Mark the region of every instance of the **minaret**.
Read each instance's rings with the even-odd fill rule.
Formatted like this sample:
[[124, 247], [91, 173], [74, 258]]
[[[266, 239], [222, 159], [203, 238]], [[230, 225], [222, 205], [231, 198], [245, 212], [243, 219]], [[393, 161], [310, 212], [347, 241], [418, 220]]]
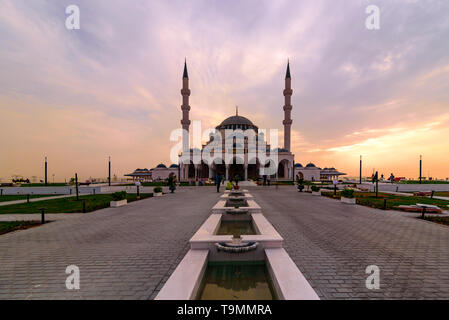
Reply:
[[189, 112], [191, 108], [189, 105], [189, 97], [191, 92], [189, 88], [189, 80], [187, 68], [186, 61], [185, 61], [183, 77], [183, 86], [181, 92], [183, 99], [183, 103], [181, 107], [183, 115], [181, 122], [184, 131], [183, 136], [183, 151], [189, 151], [189, 127], [191, 122], [189, 119]]
[[291, 98], [293, 91], [291, 88], [291, 79], [289, 62], [288, 62], [285, 81], [284, 98], [285, 96], [285, 104], [283, 108], [284, 110], [284, 119], [283, 123], [284, 127], [284, 149], [290, 151], [291, 143], [291, 124], [292, 126], [291, 112], [292, 108], [291, 103]]

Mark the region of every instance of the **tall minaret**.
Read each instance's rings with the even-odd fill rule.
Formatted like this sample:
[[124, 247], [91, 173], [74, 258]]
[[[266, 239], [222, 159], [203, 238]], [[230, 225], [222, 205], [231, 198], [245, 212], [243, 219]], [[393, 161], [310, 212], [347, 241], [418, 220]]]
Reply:
[[183, 103], [181, 107], [183, 115], [181, 122], [183, 130], [185, 130], [183, 134], [183, 151], [189, 151], [189, 127], [191, 122], [189, 119], [189, 112], [191, 108], [189, 105], [189, 97], [191, 92], [189, 88], [189, 80], [187, 68], [186, 61], [185, 61], [183, 77], [183, 86], [181, 92], [183, 99]]
[[284, 119], [283, 123], [284, 127], [284, 149], [290, 151], [291, 143], [291, 124], [292, 126], [291, 112], [292, 108], [291, 103], [291, 98], [293, 91], [291, 88], [291, 79], [289, 62], [288, 62], [285, 81], [284, 98], [285, 96], [285, 104], [283, 108], [284, 110]]

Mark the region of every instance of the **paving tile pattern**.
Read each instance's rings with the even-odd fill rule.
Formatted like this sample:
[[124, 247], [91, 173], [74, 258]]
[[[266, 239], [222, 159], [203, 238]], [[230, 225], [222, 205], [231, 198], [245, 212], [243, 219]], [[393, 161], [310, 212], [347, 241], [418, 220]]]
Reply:
[[[0, 299], [150, 299], [155, 297], [160, 289], [188, 250], [188, 241], [208, 216], [212, 207], [219, 198], [213, 187], [191, 188], [178, 188], [177, 193], [131, 203], [125, 207], [105, 209], [68, 219], [64, 219], [39, 227], [0, 236]], [[64, 284], [68, 276], [65, 272], [67, 266], [74, 264], [80, 268], [80, 290], [68, 290]]]
[[[264, 214], [285, 240], [284, 247], [316, 291], [322, 299], [449, 299], [449, 227], [416, 219], [416, 214], [405, 214], [394, 211], [385, 211], [359, 206], [345, 205], [336, 200], [299, 193], [294, 187], [269, 187], [249, 189], [262, 209]], [[369, 275], [364, 272], [368, 265], [377, 265], [380, 269], [380, 290], [370, 290], [366, 288], [365, 281]]]

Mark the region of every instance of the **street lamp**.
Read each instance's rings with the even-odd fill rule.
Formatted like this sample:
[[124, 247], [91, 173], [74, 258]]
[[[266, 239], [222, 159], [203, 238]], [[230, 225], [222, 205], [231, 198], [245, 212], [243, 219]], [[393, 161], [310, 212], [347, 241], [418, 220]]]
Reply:
[[419, 183], [422, 184], [422, 155], [420, 155], [420, 159], [419, 172]]
[[360, 155], [360, 179], [359, 183], [362, 184], [362, 155]]
[[109, 163], [108, 178], [108, 185], [111, 186], [111, 158], [109, 155]]
[[45, 186], [47, 186], [47, 156], [45, 156]]

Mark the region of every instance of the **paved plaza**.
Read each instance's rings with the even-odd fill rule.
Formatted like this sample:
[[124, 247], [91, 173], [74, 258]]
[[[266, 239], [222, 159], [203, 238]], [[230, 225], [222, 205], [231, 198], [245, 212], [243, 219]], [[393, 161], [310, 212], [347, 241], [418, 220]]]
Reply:
[[[386, 211], [360, 206], [345, 205], [335, 200], [298, 192], [292, 187], [250, 188], [256, 200], [263, 209], [263, 213], [285, 239], [284, 247], [316, 291], [322, 299], [421, 299], [449, 299], [449, 227], [416, 219], [417, 215], [391, 211]], [[380, 269], [380, 290], [368, 290], [365, 285], [365, 281], [368, 276], [365, 272], [365, 268], [370, 265], [377, 265]]]
[[[189, 239], [209, 215], [211, 207], [217, 202], [218, 194], [211, 188], [179, 188], [175, 194], [169, 194], [159, 198], [152, 198], [131, 203], [125, 207], [105, 209], [68, 219], [64, 219], [39, 227], [0, 236], [0, 299], [147, 299], [154, 298], [158, 291], [187, 251]], [[81, 288], [77, 291], [70, 291], [65, 288], [66, 267], [73, 264], [79, 266], [81, 278]]]
[[[212, 208], [219, 196], [213, 187], [179, 187], [177, 193], [135, 202], [118, 209], [110, 208], [53, 222], [44, 226], [0, 236], [0, 299], [153, 299], [187, 251], [190, 238], [210, 214]], [[265, 215], [285, 240], [284, 246], [291, 257], [322, 299], [411, 298], [449, 298], [449, 228], [429, 222], [421, 221], [407, 214], [373, 209], [360, 206], [348, 206], [331, 199], [298, 193], [293, 186], [275, 188], [271, 187], [248, 187]], [[81, 271], [81, 290], [71, 292], [65, 288], [66, 266], [76, 264]], [[376, 264], [381, 270], [380, 290], [368, 290], [365, 286], [365, 267]]]

